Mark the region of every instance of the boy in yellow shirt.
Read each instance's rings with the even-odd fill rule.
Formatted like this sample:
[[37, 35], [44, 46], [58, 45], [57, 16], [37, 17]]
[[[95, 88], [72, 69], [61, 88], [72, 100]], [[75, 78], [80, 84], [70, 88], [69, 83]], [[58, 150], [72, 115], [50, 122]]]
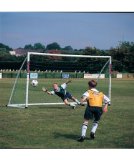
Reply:
[[[83, 142], [86, 136], [86, 132], [88, 124], [89, 119], [93, 119], [94, 118], [93, 124], [92, 127], [90, 134], [91, 139], [94, 139], [95, 137], [95, 133], [98, 126], [98, 123], [100, 119], [103, 112], [107, 112], [108, 103], [109, 105], [110, 103], [110, 99], [105, 95], [101, 92], [100, 92], [96, 89], [97, 83], [95, 80], [92, 80], [88, 82], [89, 88], [89, 90], [84, 93], [81, 99], [81, 103], [85, 102], [86, 101], [87, 101], [87, 105], [84, 116], [84, 120], [81, 130], [81, 136], [78, 140], [79, 142]], [[103, 102], [105, 103], [104, 108], [103, 106]]]

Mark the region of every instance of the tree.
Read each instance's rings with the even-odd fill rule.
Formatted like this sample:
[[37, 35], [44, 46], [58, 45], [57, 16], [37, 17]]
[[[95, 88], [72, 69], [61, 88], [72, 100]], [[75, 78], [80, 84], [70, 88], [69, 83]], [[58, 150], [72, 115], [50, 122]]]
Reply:
[[44, 51], [45, 50], [45, 46], [43, 44], [39, 43], [35, 43], [33, 47], [35, 51], [36, 50], [40, 50]]
[[94, 47], [95, 48], [90, 47], [86, 47], [84, 51], [84, 54], [87, 55], [95, 55], [99, 54], [100, 51], [98, 50]]
[[0, 48], [3, 48], [7, 50], [5, 51], [9, 51], [14, 50], [8, 46], [4, 44], [0, 43]]
[[45, 46], [43, 44], [39, 43], [35, 43], [33, 46], [30, 44], [25, 45], [24, 49], [28, 50], [29, 51], [43, 52], [45, 51]]
[[68, 51], [73, 51], [73, 48], [70, 46], [66, 46], [62, 49]]
[[9, 51], [13, 51], [11, 50], [13, 49], [8, 46], [4, 44], [0, 43], [0, 59], [4, 57], [5, 56], [11, 55], [9, 53]]
[[112, 56], [113, 62], [113, 69], [117, 71], [124, 72], [128, 72], [133, 73], [134, 71], [134, 42], [120, 42], [120, 44], [115, 48], [111, 48], [109, 51], [110, 55]]
[[54, 49], [57, 50], [55, 49], [60, 50], [61, 49], [60, 45], [58, 43], [54, 42], [52, 43], [47, 45], [46, 49], [48, 50], [52, 50]]
[[31, 44], [28, 44], [24, 46], [24, 49], [31, 50], [35, 49], [34, 48]]

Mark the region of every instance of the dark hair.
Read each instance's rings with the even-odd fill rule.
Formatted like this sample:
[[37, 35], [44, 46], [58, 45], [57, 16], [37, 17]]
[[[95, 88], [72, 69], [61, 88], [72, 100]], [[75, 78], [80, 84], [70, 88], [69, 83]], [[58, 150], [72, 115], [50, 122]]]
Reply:
[[89, 87], [94, 88], [97, 86], [97, 82], [94, 80], [92, 80], [88, 82]]

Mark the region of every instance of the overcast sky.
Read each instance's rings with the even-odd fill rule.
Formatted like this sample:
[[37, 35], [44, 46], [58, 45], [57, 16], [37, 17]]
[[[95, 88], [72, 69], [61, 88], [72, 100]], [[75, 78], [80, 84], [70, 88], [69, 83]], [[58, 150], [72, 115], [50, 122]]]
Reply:
[[45, 45], [49, 44], [53, 42], [57, 42], [62, 48], [69, 45], [74, 49], [79, 49], [84, 48], [88, 46], [95, 47], [99, 49], [108, 49], [111, 47], [116, 47], [120, 41], [129, 41], [134, 42], [134, 13], [90, 13], [92, 12], [86, 13], [73, 13], [69, 12], [65, 13], [61, 12], [60, 13], [52, 12], [3, 12], [5, 13], [0, 12], [0, 43], [3, 43], [13, 48], [23, 47], [27, 44], [41, 43]]

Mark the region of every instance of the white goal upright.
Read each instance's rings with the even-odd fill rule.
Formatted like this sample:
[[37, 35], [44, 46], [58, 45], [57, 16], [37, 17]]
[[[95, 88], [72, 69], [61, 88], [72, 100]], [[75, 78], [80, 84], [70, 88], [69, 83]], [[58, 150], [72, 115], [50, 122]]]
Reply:
[[[103, 59], [105, 60], [105, 64], [103, 66], [98, 72], [97, 81], [99, 80], [101, 74], [107, 66], [108, 71], [108, 75], [107, 80], [108, 78], [108, 84], [106, 84], [108, 87], [108, 96], [110, 99], [111, 101], [111, 67], [112, 63], [111, 56], [102, 56], [84, 55], [80, 55], [64, 54], [60, 54], [44, 53], [28, 52], [27, 55], [27, 57], [20, 68], [20, 70], [19, 70], [15, 81], [13, 87], [9, 101], [8, 106], [11, 107], [28, 108], [26, 107], [31, 106], [36, 105], [34, 106], [41, 105], [60, 105], [64, 103], [61, 101], [56, 100], [56, 102], [52, 97], [50, 101], [45, 101], [45, 98], [43, 97], [38, 98], [39, 101], [37, 103], [36, 100], [33, 103], [30, 99], [30, 91], [31, 89], [34, 94], [35, 92], [35, 95], [33, 95], [32, 99], [36, 99], [36, 97], [38, 97], [39, 93], [43, 95], [44, 97], [44, 95], [41, 90], [42, 86], [43, 85], [46, 83], [44, 82], [49, 80], [44, 78], [39, 83], [40, 86], [33, 88], [30, 83], [31, 81], [30, 77], [31, 69], [31, 65], [30, 67], [31, 61], [31, 56], [36, 56], [34, 57], [42, 56], [45, 58], [52, 57], [69, 58], [80, 59], [84, 59], [85, 61], [88, 59]], [[19, 77], [19, 76], [23, 67], [25, 63], [26, 62], [26, 73], [24, 77], [21, 81], [20, 84], [21, 87], [16, 88]], [[16, 90], [20, 90], [16, 95], [21, 99], [22, 96], [21, 95], [20, 91], [22, 90], [24, 91], [23, 94], [24, 100], [19, 102], [15, 102], [15, 104], [13, 100], [14, 93]], [[51, 85], [51, 82], [47, 82], [50, 88]], [[51, 79], [52, 83], [56, 81]], [[27, 62], [25, 61], [27, 60]], [[42, 85], [40, 85], [41, 83]], [[45, 66], [45, 63], [44, 64]], [[105, 84], [105, 81], [104, 82]]]

